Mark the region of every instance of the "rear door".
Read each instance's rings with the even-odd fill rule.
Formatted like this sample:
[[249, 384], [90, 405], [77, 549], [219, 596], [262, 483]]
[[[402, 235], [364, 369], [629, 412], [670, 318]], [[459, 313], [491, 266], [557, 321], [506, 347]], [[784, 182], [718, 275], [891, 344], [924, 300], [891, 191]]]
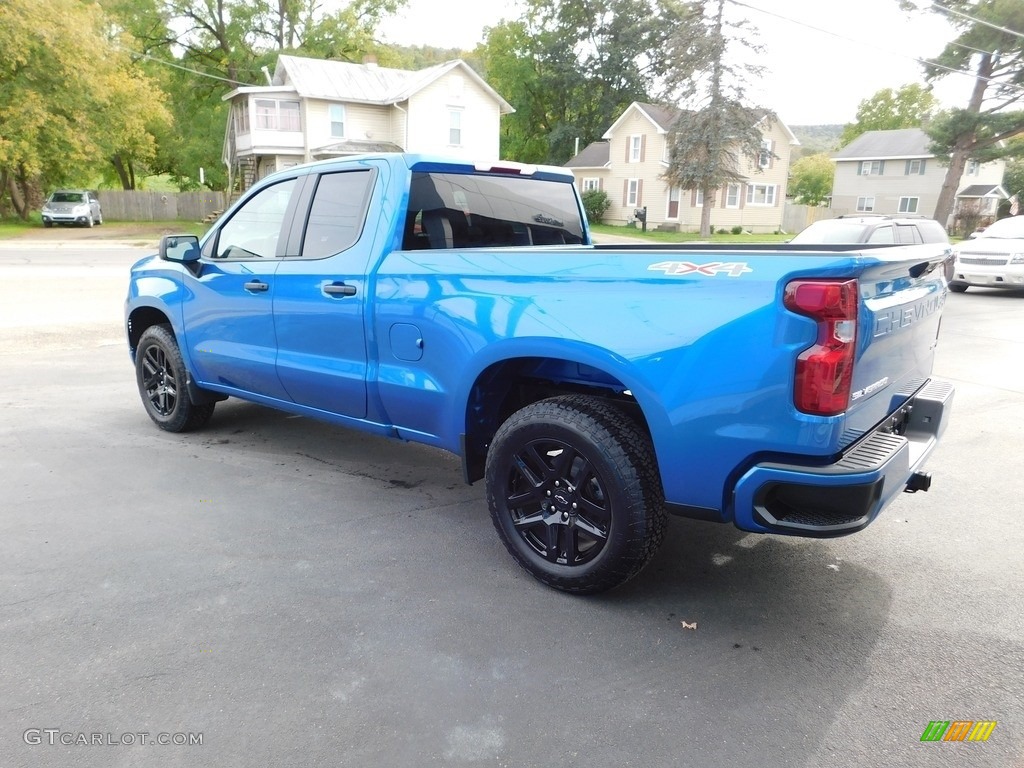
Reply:
[[312, 193], [290, 232], [286, 254], [276, 272], [273, 308], [278, 350], [277, 363], [279, 379], [293, 402], [339, 415], [363, 419], [367, 412], [367, 354], [364, 318], [368, 292], [366, 276], [376, 229], [366, 226], [369, 199], [375, 188], [383, 184], [387, 166], [381, 162], [311, 176]]

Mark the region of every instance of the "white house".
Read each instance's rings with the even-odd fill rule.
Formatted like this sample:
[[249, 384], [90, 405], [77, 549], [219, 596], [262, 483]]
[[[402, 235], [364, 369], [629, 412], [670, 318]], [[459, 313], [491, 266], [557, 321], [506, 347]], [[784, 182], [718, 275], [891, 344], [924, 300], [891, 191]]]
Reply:
[[[921, 128], [865, 132], [832, 156], [836, 164], [831, 207], [836, 214], [876, 213], [881, 214], [917, 214], [932, 217], [948, 169], [929, 149], [930, 139]], [[994, 219], [1000, 201], [1008, 196], [1001, 186], [1006, 164], [1001, 160], [985, 163], [972, 160], [967, 164], [958, 189], [955, 215], [968, 207], [983, 218]]]
[[[696, 190], [684, 190], [669, 186], [661, 177], [668, 166], [669, 133], [679, 114], [677, 109], [634, 101], [603, 134], [603, 140], [591, 144], [565, 164], [573, 173], [580, 190], [604, 189], [612, 202], [604, 221], [619, 224], [633, 220], [635, 211], [646, 206], [648, 226], [687, 230], [699, 228], [704, 197]], [[766, 115], [758, 125], [763, 135], [763, 152], [757, 157], [741, 158], [742, 180], [717, 190], [712, 204], [711, 223], [715, 228], [739, 226], [753, 232], [772, 232], [781, 229], [791, 151], [799, 143], [788, 127], [773, 115]]]
[[270, 85], [237, 87], [222, 98], [230, 104], [223, 154], [224, 162], [245, 188], [269, 173], [312, 160], [377, 151], [403, 151], [460, 155], [486, 160], [499, 158], [499, 123], [501, 115], [513, 112], [513, 108], [466, 63], [458, 59], [415, 72], [381, 67], [371, 60], [358, 64], [280, 55]]

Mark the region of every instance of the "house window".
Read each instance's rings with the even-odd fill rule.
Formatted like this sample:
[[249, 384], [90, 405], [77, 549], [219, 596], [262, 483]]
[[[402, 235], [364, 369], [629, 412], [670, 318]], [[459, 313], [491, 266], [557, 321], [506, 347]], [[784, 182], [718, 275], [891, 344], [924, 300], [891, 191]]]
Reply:
[[967, 164], [966, 171], [967, 175], [978, 175], [980, 166], [979, 161], [975, 160], [969, 160]]
[[732, 183], [727, 186], [726, 197], [726, 208], [739, 208], [740, 190], [740, 184]]
[[667, 218], [670, 219], [678, 219], [679, 215], [679, 204], [681, 193], [680, 188], [676, 187], [669, 188]]
[[583, 191], [585, 192], [600, 189], [600, 180], [597, 178], [584, 178], [583, 181]]
[[639, 179], [628, 179], [627, 194], [627, 201], [626, 199], [627, 206], [634, 206], [638, 205], [639, 183]]
[[906, 175], [920, 175], [924, 173], [924, 160], [920, 159], [907, 160]]
[[461, 123], [461, 110], [449, 110], [449, 144], [453, 146], [462, 146]]
[[639, 135], [629, 136], [630, 147], [629, 158], [629, 162], [633, 163], [637, 163], [641, 161], [642, 147], [642, 136]]
[[757, 206], [771, 206], [775, 204], [776, 194], [776, 185], [769, 185], [753, 184], [748, 186], [747, 195], [747, 204]]
[[248, 133], [250, 129], [249, 122], [249, 107], [247, 98], [235, 103], [235, 123], [236, 133], [241, 134]]
[[860, 175], [881, 175], [883, 171], [883, 162], [879, 160], [872, 161], [862, 161], [860, 165]]
[[703, 189], [697, 189], [695, 196], [695, 207], [703, 207], [704, 203], [704, 193]]
[[874, 211], [875, 203], [875, 198], [873, 197], [863, 196], [865, 197], [858, 197], [857, 200], [856, 210], [859, 212], [870, 212]]
[[918, 213], [919, 197], [904, 196], [899, 198], [899, 202], [898, 213]]
[[762, 148], [758, 158], [758, 164], [761, 169], [766, 169], [770, 167], [772, 158], [772, 146], [773, 142], [769, 139], [767, 139], [762, 142]]
[[345, 138], [345, 109], [344, 105], [336, 104], [332, 104], [329, 109], [330, 121], [330, 136], [336, 138]]
[[260, 130], [301, 131], [300, 111], [299, 102], [295, 101], [278, 101], [270, 99], [255, 99], [255, 128]]

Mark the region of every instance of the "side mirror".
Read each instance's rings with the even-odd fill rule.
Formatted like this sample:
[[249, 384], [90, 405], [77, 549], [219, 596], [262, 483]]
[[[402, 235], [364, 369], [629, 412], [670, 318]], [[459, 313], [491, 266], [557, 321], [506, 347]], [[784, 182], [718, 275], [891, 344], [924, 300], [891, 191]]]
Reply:
[[166, 235], [161, 238], [159, 246], [159, 254], [160, 258], [168, 261], [186, 264], [197, 262], [200, 258], [199, 240], [197, 236], [188, 234], [182, 235]]

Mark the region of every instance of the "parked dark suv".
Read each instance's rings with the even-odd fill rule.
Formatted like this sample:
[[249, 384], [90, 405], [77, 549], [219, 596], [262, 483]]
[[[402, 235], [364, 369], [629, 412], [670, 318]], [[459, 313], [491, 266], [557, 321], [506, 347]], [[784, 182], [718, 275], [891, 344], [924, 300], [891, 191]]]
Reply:
[[51, 194], [42, 207], [41, 214], [44, 227], [52, 227], [53, 223], [68, 224], [78, 224], [90, 227], [103, 223], [102, 212], [97, 194], [93, 191], [83, 190], [58, 190]]
[[949, 243], [947, 233], [937, 221], [925, 217], [874, 215], [864, 215], [842, 216], [815, 222], [794, 237], [791, 242], [797, 244], [828, 244], [851, 243], [891, 244], [906, 245], [928, 243]]

